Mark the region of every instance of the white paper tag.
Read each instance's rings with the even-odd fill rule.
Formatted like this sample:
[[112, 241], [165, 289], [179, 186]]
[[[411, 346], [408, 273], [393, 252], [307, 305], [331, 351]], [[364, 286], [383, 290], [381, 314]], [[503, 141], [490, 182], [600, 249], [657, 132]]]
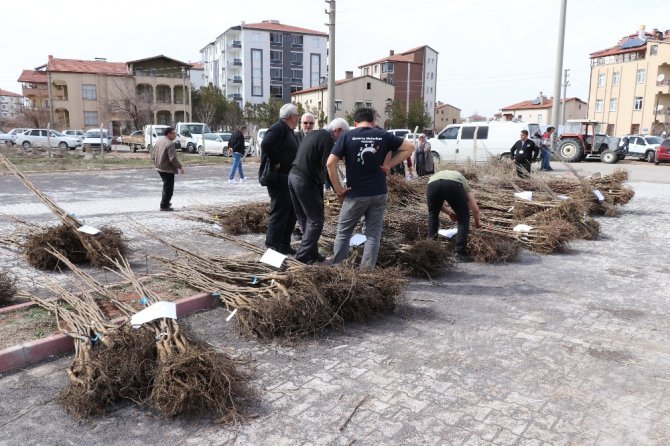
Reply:
[[212, 223], [212, 228], [216, 230], [221, 230], [223, 229], [222, 226], [219, 225], [215, 223], [213, 225]]
[[356, 234], [351, 237], [350, 242], [350, 246], [358, 246], [364, 243], [367, 239], [366, 235], [360, 234]]
[[230, 321], [235, 315], [237, 313], [238, 309], [237, 308], [233, 310], [226, 319], [226, 321]]
[[605, 198], [602, 193], [597, 189], [595, 189], [592, 191], [596, 198], [601, 202], [605, 200]]
[[276, 268], [280, 268], [282, 264], [287, 257], [287, 256], [276, 251], [272, 249], [268, 249], [263, 255], [260, 260], [260, 262], [265, 263]]
[[139, 326], [148, 322], [161, 318], [166, 318], [177, 319], [176, 306], [174, 302], [161, 301], [153, 304], [133, 315], [130, 322], [132, 326]]
[[523, 233], [528, 233], [534, 227], [524, 224], [517, 224], [513, 229], [513, 231]]
[[78, 231], [87, 234], [92, 235], [96, 235], [102, 232], [98, 229], [88, 225], [82, 225], [81, 227], [77, 228]]
[[558, 195], [558, 198], [562, 200], [566, 200], [570, 199], [570, 197], [565, 195]]
[[457, 235], [457, 228], [453, 228], [449, 229], [442, 229], [438, 230], [438, 234], [442, 236], [448, 238], [452, 238], [456, 233]]
[[514, 195], [515, 197], [529, 201], [532, 201], [533, 194], [532, 191], [522, 191], [524, 192], [520, 192], [514, 193]]

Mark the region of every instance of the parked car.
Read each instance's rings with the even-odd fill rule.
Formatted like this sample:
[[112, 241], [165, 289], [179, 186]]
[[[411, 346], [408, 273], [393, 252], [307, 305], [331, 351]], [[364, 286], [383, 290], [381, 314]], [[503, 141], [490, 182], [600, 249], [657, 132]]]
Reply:
[[181, 144], [182, 150], [185, 150], [191, 153], [196, 153], [198, 146], [202, 144], [202, 134], [212, 133], [210, 129], [205, 123], [191, 122], [178, 122], [175, 127], [177, 138]]
[[42, 129], [30, 129], [17, 136], [16, 143], [20, 145], [27, 150], [33, 146], [40, 147], [47, 147], [47, 142], [50, 141], [51, 147], [57, 147], [64, 150], [69, 149], [74, 149], [81, 145], [81, 140], [71, 136], [66, 136], [54, 130]]
[[104, 149], [104, 151], [111, 151], [111, 140], [109, 137], [106, 129], [99, 129], [95, 128], [93, 129], [89, 129], [85, 134], [83, 142], [82, 141], [83, 150], [92, 149], [96, 151], [100, 149], [101, 141]]
[[5, 144], [9, 146], [13, 146], [14, 145], [16, 140], [16, 136], [11, 134], [5, 133], [1, 131], [0, 132], [0, 142], [4, 142]]
[[17, 137], [21, 134], [30, 129], [26, 128], [13, 128], [7, 133]]
[[[221, 134], [213, 133], [205, 133], [204, 136], [205, 141], [204, 154], [216, 154], [226, 156], [228, 151], [227, 146], [228, 142], [222, 139]], [[203, 150], [203, 140], [201, 136], [197, 149], [200, 154]]]
[[408, 134], [413, 133], [412, 130], [408, 129], [389, 129], [388, 132], [396, 136], [403, 137]]
[[246, 137], [245, 135], [245, 155], [246, 157], [255, 156], [256, 154], [256, 147], [251, 136], [247, 135]]
[[259, 129], [256, 135], [256, 145], [258, 154], [262, 155], [262, 141], [268, 129], [269, 128], [262, 128], [260, 129]]
[[661, 162], [665, 163], [670, 161], [670, 139], [664, 139], [661, 143], [656, 149], [654, 164], [658, 166]]
[[79, 137], [83, 140], [85, 133], [86, 132], [82, 130], [78, 130], [68, 129], [69, 130], [64, 130], [62, 133], [65, 135], [70, 136]]
[[220, 133], [216, 133], [222, 140], [225, 144], [225, 147], [223, 151], [223, 155], [227, 157], [232, 156], [232, 150], [229, 150], [228, 147], [227, 147], [232, 135], [232, 133], [224, 132], [218, 132]]
[[641, 160], [645, 160], [648, 162], [654, 162], [657, 148], [664, 141], [661, 137], [646, 135], [625, 135], [622, 140], [628, 139], [626, 155], [628, 157], [632, 157]]

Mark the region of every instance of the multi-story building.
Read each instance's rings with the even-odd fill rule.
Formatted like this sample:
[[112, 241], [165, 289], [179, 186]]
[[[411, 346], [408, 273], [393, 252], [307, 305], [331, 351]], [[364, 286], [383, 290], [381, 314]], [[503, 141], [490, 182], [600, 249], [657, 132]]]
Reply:
[[361, 75], [369, 75], [383, 80], [395, 86], [395, 93], [394, 100], [405, 104], [408, 113], [411, 102], [419, 99], [424, 105], [426, 113], [431, 117], [431, 122], [435, 121], [437, 70], [438, 52], [426, 45], [425, 45], [397, 54], [392, 49], [387, 57], [359, 66]]
[[[523, 122], [543, 124], [550, 125], [553, 103], [553, 98], [548, 98], [541, 93], [536, 99], [526, 100], [501, 108], [501, 113], [504, 120], [519, 120]], [[562, 117], [564, 116], [566, 121], [570, 119], [582, 119], [586, 117], [587, 111], [587, 103], [575, 97], [565, 99], [561, 99], [560, 120], [562, 125]]]
[[204, 86], [206, 86], [204, 68], [204, 64], [200, 63], [191, 63], [190, 76], [191, 84], [193, 90], [197, 90]]
[[24, 100], [22, 95], [5, 90], [0, 89], [0, 118], [5, 119], [14, 119], [19, 116], [22, 108]]
[[435, 117], [433, 122], [433, 126], [434, 130], [439, 132], [447, 126], [447, 125], [459, 123], [461, 122], [461, 109], [451, 105], [438, 101], [435, 107]]
[[189, 76], [190, 65], [161, 55], [154, 57], [122, 63], [93, 60], [60, 59], [49, 56], [47, 63], [33, 70], [24, 70], [19, 79], [23, 87], [23, 94], [33, 107], [47, 108], [53, 128], [74, 128], [83, 129], [99, 127], [101, 123], [106, 127], [112, 128], [115, 135], [135, 127], [142, 123], [173, 124], [178, 121], [188, 121], [191, 115], [190, 93], [191, 89]]
[[[373, 107], [378, 114], [377, 120], [378, 124], [388, 128], [387, 122], [390, 118], [390, 111], [394, 94], [394, 89], [393, 85], [371, 76], [354, 77], [352, 71], [347, 71], [345, 79], [336, 81], [335, 92], [335, 117], [328, 116], [329, 120], [339, 117], [345, 118], [346, 113], [350, 113], [360, 107]], [[298, 91], [292, 94], [292, 102], [302, 104], [306, 110], [316, 114], [322, 113], [327, 116], [329, 103], [327, 85], [323, 85]]]
[[591, 70], [589, 97], [588, 118], [607, 124], [607, 134], [619, 136], [626, 134], [659, 134], [663, 131], [670, 131], [670, 30], [646, 32], [642, 26], [638, 33], [625, 36], [613, 47], [590, 54]]
[[257, 104], [267, 102], [272, 99], [289, 102], [293, 92], [318, 86], [327, 73], [327, 33], [279, 23], [275, 20], [268, 20], [260, 23], [242, 24], [228, 29], [200, 51], [205, 68], [205, 84], [211, 83], [222, 89], [228, 99], [236, 101], [242, 108], [246, 103]]

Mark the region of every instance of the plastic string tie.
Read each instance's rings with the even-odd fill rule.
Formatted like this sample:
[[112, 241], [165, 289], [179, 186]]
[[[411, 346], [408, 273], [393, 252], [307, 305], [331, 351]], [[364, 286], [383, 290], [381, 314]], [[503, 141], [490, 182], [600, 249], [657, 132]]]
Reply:
[[143, 297], [138, 301], [143, 305], [148, 306], [149, 304], [149, 299], [147, 297]]

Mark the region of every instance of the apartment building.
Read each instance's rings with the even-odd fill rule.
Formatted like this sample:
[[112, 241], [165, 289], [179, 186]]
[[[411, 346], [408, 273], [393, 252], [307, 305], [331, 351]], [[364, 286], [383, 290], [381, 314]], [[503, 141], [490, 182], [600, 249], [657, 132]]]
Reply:
[[70, 128], [85, 129], [99, 127], [101, 123], [112, 130], [115, 135], [144, 123], [173, 124], [178, 121], [188, 121], [191, 115], [190, 94], [190, 65], [159, 54], [159, 56], [126, 62], [108, 62], [104, 60], [80, 60], [49, 57], [47, 63], [33, 70], [24, 70], [18, 80], [22, 85], [23, 94], [32, 107], [47, 108], [53, 128], [61, 129]]
[[[345, 79], [337, 80], [335, 88], [335, 117], [328, 116], [329, 120], [339, 117], [344, 118], [347, 113], [364, 106], [373, 108], [378, 112], [377, 123], [381, 126], [388, 128], [388, 122], [390, 118], [390, 112], [394, 94], [394, 86], [370, 75], [354, 77], [352, 71], [347, 71]], [[305, 110], [315, 113], [323, 112], [327, 116], [329, 103], [327, 85], [323, 85], [298, 91], [292, 94], [292, 102], [302, 104]]]
[[[536, 123], [544, 125], [551, 125], [551, 117], [553, 105], [553, 98], [548, 98], [541, 93], [537, 98], [530, 100], [526, 100], [504, 107], [500, 109], [503, 119], [508, 121], [515, 120], [531, 123]], [[582, 119], [586, 118], [588, 108], [587, 103], [576, 97], [561, 99], [560, 117], [561, 125], [563, 122], [563, 115], [566, 121], [570, 119]]]
[[5, 119], [14, 119], [20, 114], [23, 104], [23, 96], [19, 94], [11, 92], [6, 90], [0, 89], [0, 118]]
[[416, 100], [421, 100], [424, 105], [427, 114], [431, 117], [431, 121], [435, 122], [437, 72], [438, 52], [425, 44], [398, 54], [392, 49], [388, 56], [360, 66], [360, 75], [368, 75], [378, 78], [395, 86], [395, 93], [394, 100], [405, 104], [407, 112], [409, 112], [409, 104]]
[[663, 131], [670, 131], [670, 30], [660, 31], [655, 29], [648, 33], [642, 26], [637, 33], [625, 36], [613, 47], [595, 52], [590, 54], [591, 68], [589, 95], [588, 118], [607, 124], [607, 134], [619, 136], [626, 134], [659, 134]]
[[455, 124], [461, 122], [461, 109], [451, 105], [438, 101], [435, 107], [435, 117], [433, 123], [433, 127], [436, 132], [440, 131], [450, 124]]
[[200, 50], [202, 62], [205, 66], [205, 84], [211, 83], [222, 89], [228, 100], [237, 101], [242, 108], [247, 102], [254, 104], [265, 103], [272, 99], [287, 102], [291, 101], [291, 94], [297, 91], [318, 86], [327, 74], [327, 33], [283, 24], [276, 20], [269, 20], [258, 23], [242, 24], [230, 28]]

